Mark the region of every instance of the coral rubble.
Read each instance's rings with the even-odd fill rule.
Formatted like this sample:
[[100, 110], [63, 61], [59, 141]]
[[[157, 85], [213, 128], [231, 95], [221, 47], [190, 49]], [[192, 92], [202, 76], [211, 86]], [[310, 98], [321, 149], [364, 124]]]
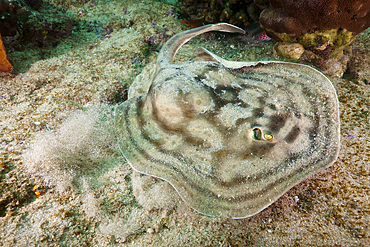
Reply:
[[267, 0], [248, 0], [244, 1], [232, 0], [227, 1], [213, 0], [205, 0], [201, 1], [197, 0], [189, 0], [185, 1], [180, 1], [185, 9], [185, 12], [190, 13], [191, 19], [201, 18], [208, 22], [214, 23], [219, 22], [227, 22], [234, 25], [241, 27], [245, 27], [249, 25], [251, 21], [258, 21], [261, 11], [269, 6]]
[[18, 30], [28, 19], [28, 12], [18, 4], [16, 2], [12, 1], [4, 0], [0, 0], [0, 33], [4, 36], [12, 36], [16, 34]]

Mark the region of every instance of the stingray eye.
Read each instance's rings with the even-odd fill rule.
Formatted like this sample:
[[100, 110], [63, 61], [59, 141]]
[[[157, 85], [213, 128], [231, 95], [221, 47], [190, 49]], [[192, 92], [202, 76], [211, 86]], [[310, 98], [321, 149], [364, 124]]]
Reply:
[[255, 128], [253, 129], [254, 137], [256, 140], [261, 140], [262, 138], [262, 130], [259, 128]]
[[273, 136], [274, 135], [265, 133], [264, 135], [264, 139], [267, 140], [271, 141], [272, 139], [273, 141]]

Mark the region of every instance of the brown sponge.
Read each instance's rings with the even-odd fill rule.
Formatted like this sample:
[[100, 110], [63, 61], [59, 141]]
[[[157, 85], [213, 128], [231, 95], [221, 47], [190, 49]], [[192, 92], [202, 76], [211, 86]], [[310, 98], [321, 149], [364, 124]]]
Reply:
[[285, 33], [293, 37], [298, 37], [308, 32], [312, 33], [320, 29], [329, 29], [342, 28], [357, 34], [363, 31], [370, 26], [370, 0], [270, 0], [271, 8], [263, 10], [260, 16], [260, 21], [261, 25], [264, 29], [271, 30], [276, 33]]

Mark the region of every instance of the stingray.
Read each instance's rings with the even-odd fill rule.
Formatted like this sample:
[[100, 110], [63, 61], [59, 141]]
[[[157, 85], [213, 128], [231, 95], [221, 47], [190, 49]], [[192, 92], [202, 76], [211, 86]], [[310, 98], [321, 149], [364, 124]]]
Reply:
[[130, 88], [129, 99], [118, 106], [115, 111], [115, 122], [120, 150], [133, 169], [141, 173], [163, 179], [172, 185], [186, 204], [200, 213], [210, 216], [222, 216], [234, 218], [243, 218], [251, 216], [266, 208], [292, 187], [307, 177], [332, 164], [338, 158], [340, 125], [338, 102], [336, 92], [331, 82], [324, 74], [309, 66], [301, 64], [276, 61], [239, 62], [227, 61], [205, 49], [198, 49], [198, 59], [175, 64], [173, 60], [178, 49], [194, 36], [210, 31], [244, 33], [243, 30], [226, 23], [220, 23], [201, 27], [177, 34], [167, 41], [159, 53], [157, 62], [150, 78], [136, 80]]

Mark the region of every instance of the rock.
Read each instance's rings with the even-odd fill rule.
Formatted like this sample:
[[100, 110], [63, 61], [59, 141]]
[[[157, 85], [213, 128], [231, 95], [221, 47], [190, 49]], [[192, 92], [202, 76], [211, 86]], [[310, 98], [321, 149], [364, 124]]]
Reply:
[[280, 56], [286, 58], [295, 60], [299, 60], [303, 54], [305, 50], [303, 46], [301, 44], [295, 43], [289, 43], [279, 42], [275, 44], [273, 48], [273, 52], [274, 56]]

